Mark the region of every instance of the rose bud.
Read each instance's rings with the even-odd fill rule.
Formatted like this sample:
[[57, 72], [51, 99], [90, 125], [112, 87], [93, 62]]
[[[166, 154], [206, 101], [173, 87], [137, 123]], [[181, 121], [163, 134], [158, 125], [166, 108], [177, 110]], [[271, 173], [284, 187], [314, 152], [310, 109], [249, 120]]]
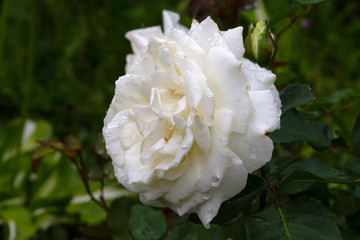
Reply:
[[271, 33], [267, 23], [263, 21], [257, 23], [255, 29], [252, 24], [250, 24], [248, 34], [245, 41], [245, 56], [249, 59], [261, 65], [265, 65], [272, 61], [276, 57], [277, 49], [274, 40], [273, 34]]

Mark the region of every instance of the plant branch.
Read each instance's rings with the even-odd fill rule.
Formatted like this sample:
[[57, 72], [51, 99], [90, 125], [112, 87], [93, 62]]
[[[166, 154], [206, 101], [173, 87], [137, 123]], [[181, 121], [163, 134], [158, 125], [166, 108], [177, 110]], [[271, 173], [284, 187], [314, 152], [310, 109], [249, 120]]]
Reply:
[[104, 196], [104, 184], [105, 176], [106, 176], [104, 172], [104, 168], [102, 164], [101, 170], [102, 168], [102, 172], [100, 182], [100, 200], [105, 208], [108, 209], [105, 211], [108, 211], [109, 208], [106, 203]]
[[79, 155], [80, 165], [73, 159], [71, 159], [80, 175], [82, 181], [84, 185], [86, 191], [90, 197], [92, 201], [93, 201], [97, 204], [104, 210], [105, 210], [107, 213], [109, 209], [103, 197], [103, 182], [102, 180], [101, 186], [101, 190], [100, 201], [97, 199], [95, 197], [92, 193], [90, 188], [87, 176], [87, 168], [83, 160], [82, 154], [80, 153]]
[[360, 154], [353, 152], [343, 148], [337, 146], [333, 144], [331, 144], [330, 147], [341, 152], [342, 152], [352, 155], [356, 157], [360, 157]]
[[312, 5], [308, 6], [306, 10], [304, 12], [294, 16], [290, 18], [290, 23], [281, 30], [280, 32], [276, 33], [275, 37], [275, 41], [277, 42], [282, 34], [293, 26], [300, 17], [307, 15], [310, 11], [312, 7]]

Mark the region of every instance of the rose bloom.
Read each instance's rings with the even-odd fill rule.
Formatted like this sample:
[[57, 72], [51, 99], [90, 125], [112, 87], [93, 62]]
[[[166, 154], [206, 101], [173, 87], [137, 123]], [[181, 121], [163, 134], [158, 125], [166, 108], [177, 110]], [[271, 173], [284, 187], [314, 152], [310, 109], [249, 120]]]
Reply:
[[242, 27], [220, 31], [216, 23], [209, 17], [200, 23], [194, 20], [189, 30], [178, 23], [179, 15], [168, 11], [163, 11], [164, 33], [159, 26], [134, 30], [127, 33], [126, 38], [130, 40], [134, 54], [127, 56], [126, 75], [120, 77], [116, 82], [115, 95], [105, 118], [103, 132], [108, 153], [112, 159], [116, 178], [124, 187], [139, 194], [142, 203], [157, 207], [169, 207], [180, 215], [195, 211], [206, 228], [210, 228], [210, 222], [216, 215], [222, 202], [236, 195], [245, 187], [248, 174], [258, 169], [271, 159], [273, 148], [273, 143], [266, 133], [279, 128], [281, 112], [279, 94], [274, 85], [276, 77], [273, 73], [244, 58]]

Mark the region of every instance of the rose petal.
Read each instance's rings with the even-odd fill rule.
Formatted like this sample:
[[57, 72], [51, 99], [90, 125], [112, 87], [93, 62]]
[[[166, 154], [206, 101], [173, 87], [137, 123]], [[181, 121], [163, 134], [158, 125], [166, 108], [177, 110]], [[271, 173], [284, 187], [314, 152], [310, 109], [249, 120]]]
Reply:
[[262, 90], [267, 89], [275, 83], [276, 77], [272, 72], [260, 67], [259, 65], [252, 62], [246, 59], [243, 59], [243, 61], [242, 68], [244, 73], [250, 84], [251, 89], [252, 91], [257, 90]]
[[198, 114], [194, 113], [192, 114], [193, 126], [194, 134], [196, 142], [200, 149], [204, 150], [205, 151], [209, 149], [211, 138], [209, 129], [206, 123], [200, 118]]
[[158, 37], [162, 37], [163, 35], [162, 31], [160, 26], [153, 26], [155, 27], [151, 27], [133, 30], [126, 33], [125, 36], [131, 43], [132, 49], [135, 54], [138, 54], [140, 50], [141, 49], [148, 45], [149, 43], [150, 38], [154, 37], [154, 36]]
[[193, 22], [194, 26], [194, 28], [192, 25], [190, 32], [190, 37], [192, 37], [203, 49], [207, 51], [211, 48], [217, 46], [221, 46], [225, 48], [227, 48], [227, 47], [221, 32], [218, 27], [216, 23], [209, 17], [203, 21], [199, 24]]
[[130, 66], [129, 66], [127, 70], [127, 74], [132, 74], [141, 76], [142, 78], [146, 78], [147, 76], [155, 71], [155, 66], [152, 58], [148, 56], [146, 56], [141, 59], [135, 62]]
[[198, 81], [200, 79], [189, 71], [185, 71], [187, 72], [184, 72], [184, 91], [185, 93], [189, 104], [193, 111], [194, 110], [195, 110], [199, 104], [202, 96], [202, 90], [200, 85]]
[[279, 128], [280, 126], [280, 107], [277, 103], [275, 99], [271, 90], [263, 90], [259, 91], [249, 91], [249, 96], [251, 100], [253, 105], [254, 111], [251, 122], [249, 127], [249, 131], [250, 131], [264, 135], [265, 134]]
[[242, 60], [245, 50], [243, 43], [242, 33], [243, 31], [243, 27], [238, 27], [236, 28], [230, 29], [228, 30], [223, 33], [224, 39], [226, 43], [229, 48], [233, 53], [238, 60]]
[[[148, 100], [144, 94], [142, 90], [142, 78], [138, 76], [134, 75], [126, 75], [119, 78], [116, 82], [115, 95], [113, 99], [109, 109], [107, 115], [104, 120], [104, 125], [107, 125], [114, 115], [119, 112], [123, 110], [132, 108], [136, 104], [144, 104], [148, 103]], [[130, 92], [133, 94], [126, 94]]]
[[106, 144], [106, 148], [108, 149], [108, 153], [112, 159], [114, 163], [115, 163], [121, 167], [125, 166], [124, 165], [124, 157], [125, 151], [129, 150], [133, 145], [141, 141], [142, 139], [141, 135], [138, 133], [136, 124], [131, 120], [132, 116], [128, 110], [118, 112], [104, 127], [103, 130], [103, 134]]
[[196, 211], [200, 219], [206, 228], [209, 228], [209, 223], [216, 215], [222, 202], [232, 197], [241, 191], [245, 187], [247, 178], [247, 172], [243, 165], [243, 163], [237, 155], [229, 149], [229, 134], [231, 133], [233, 114], [229, 109], [217, 109], [215, 112], [214, 121], [214, 125], [212, 128], [212, 137], [211, 135], [212, 142], [210, 151], [207, 157], [209, 163], [206, 167], [210, 168], [207, 172], [203, 173], [208, 179], [205, 178], [204, 183], [206, 186], [205, 181], [210, 182], [212, 187], [208, 194], [211, 198], [205, 203], [196, 208]]
[[248, 172], [251, 173], [264, 165], [271, 160], [273, 148], [273, 144], [270, 138], [264, 135], [260, 135], [251, 133], [243, 134], [232, 133], [230, 136], [230, 147], [240, 158], [242, 160], [245, 167]]
[[192, 109], [194, 111], [200, 103], [200, 107], [199, 111], [206, 122], [210, 124], [212, 123], [215, 106], [215, 101], [214, 94], [208, 86], [207, 78], [206, 77], [197, 63], [191, 59], [179, 57], [179, 55], [176, 55], [175, 60], [177, 63], [181, 72], [183, 72], [184, 78], [184, 89], [189, 101], [190, 106]]
[[280, 107], [276, 102], [276, 98], [274, 98], [272, 90], [264, 90], [262, 91], [250, 91], [249, 94], [254, 107], [254, 113], [248, 130], [246, 134], [239, 134], [233, 133], [230, 137], [230, 148], [243, 160], [245, 168], [250, 172], [252, 172], [262, 166], [272, 158], [273, 143], [265, 134], [280, 127]]
[[230, 108], [234, 114], [234, 119], [232, 124], [232, 130], [239, 133], [244, 133], [246, 130], [253, 110], [250, 99], [247, 93], [247, 91], [249, 84], [244, 74], [241, 69], [241, 64], [230, 51], [220, 47], [215, 47], [210, 50], [207, 59], [207, 71], [206, 75], [208, 78], [208, 84], [210, 88], [214, 93], [216, 101], [216, 108]]
[[180, 16], [179, 14], [171, 11], [163, 10], [162, 15], [163, 15], [163, 19], [164, 33], [165, 33], [169, 32], [172, 28], [176, 28], [185, 32], [189, 31], [187, 30], [189, 29], [179, 24]]
[[205, 61], [206, 53], [202, 47], [191, 37], [187, 34], [184, 33], [184, 32], [177, 29], [173, 29], [164, 37], [171, 43], [175, 43], [173, 44], [167, 44], [167, 46], [171, 51], [172, 52], [176, 54], [180, 54], [183, 56], [187, 56], [187, 58], [194, 60], [202, 69]]

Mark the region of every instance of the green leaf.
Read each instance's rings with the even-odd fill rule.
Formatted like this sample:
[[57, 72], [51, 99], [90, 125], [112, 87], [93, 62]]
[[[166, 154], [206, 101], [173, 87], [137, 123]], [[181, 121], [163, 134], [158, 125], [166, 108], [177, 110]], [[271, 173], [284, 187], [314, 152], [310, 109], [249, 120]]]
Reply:
[[342, 89], [335, 91], [332, 95], [325, 97], [324, 102], [327, 103], [335, 104], [339, 103], [345, 99], [346, 98], [353, 96], [353, 94], [354, 94], [352, 89]]
[[148, 240], [159, 239], [165, 233], [167, 225], [166, 224], [166, 219], [163, 213], [159, 210], [155, 210], [148, 206], [136, 205], [131, 208], [131, 216], [129, 222], [129, 227], [131, 231], [133, 236], [138, 240]]
[[45, 140], [50, 138], [52, 134], [52, 127], [47, 121], [41, 120], [33, 121], [29, 119], [25, 121], [23, 132], [29, 134], [22, 134], [28, 136], [24, 140], [22, 144], [22, 151], [30, 151], [34, 149], [37, 145], [37, 141], [41, 140]]
[[247, 219], [246, 224], [248, 239], [253, 240], [268, 240], [281, 239], [302, 240], [306, 239], [317, 240], [338, 240], [342, 239], [339, 231], [334, 221], [328, 211], [318, 200], [306, 197], [302, 197], [286, 204], [280, 208], [274, 207], [269, 207], [259, 213], [252, 215]]
[[247, 182], [246, 187], [238, 194], [232, 198], [226, 201], [222, 204], [216, 217], [212, 221], [211, 223], [217, 223], [221, 224], [230, 222], [235, 219], [240, 213], [243, 210], [256, 198], [262, 193], [267, 186], [267, 184], [265, 180], [255, 175], [249, 174]]
[[[347, 174], [355, 175], [360, 177], [360, 158], [354, 157], [347, 161], [345, 165], [345, 169], [344, 169]], [[359, 199], [360, 199], [360, 186], [356, 186], [350, 185], [348, 187], [352, 195]]]
[[333, 168], [317, 159], [307, 159], [295, 163], [290, 166], [284, 170], [280, 173], [282, 177], [281, 180], [281, 184], [284, 185], [287, 183], [295, 181], [315, 181], [336, 183], [349, 184], [360, 185], [360, 177], [351, 176], [347, 175], [342, 172], [338, 170]]
[[309, 181], [294, 181], [286, 184], [281, 187], [281, 191], [285, 193], [290, 195], [295, 194], [299, 194], [297, 193], [303, 192], [310, 189], [312, 186], [313, 182]]
[[123, 197], [113, 201], [110, 207], [107, 221], [107, 225], [110, 231], [112, 238], [116, 240], [130, 240], [132, 239], [131, 235], [129, 231], [128, 222], [129, 217], [130, 219], [130, 211], [131, 207], [137, 203], [134, 199], [125, 197]]
[[265, 165], [270, 175], [275, 175], [284, 169], [288, 166], [292, 164], [297, 161], [295, 158], [287, 156], [286, 157], [274, 156], [273, 156], [271, 160]]
[[[360, 210], [360, 202], [358, 199], [354, 198], [352, 194], [348, 192], [350, 191], [334, 188], [330, 188], [331, 192], [332, 196], [331, 195], [332, 204], [329, 206], [333, 214], [339, 216], [339, 217], [344, 216], [352, 215]], [[359, 220], [357, 221], [360, 221], [360, 217]]]
[[280, 129], [268, 134], [274, 143], [289, 143], [299, 141], [306, 141], [314, 148], [320, 150], [327, 148], [331, 144], [331, 140], [332, 136], [330, 128], [326, 125], [320, 122], [304, 119], [301, 114], [294, 110], [289, 110], [284, 116], [281, 120], [281, 127]]
[[225, 239], [224, 235], [220, 228], [216, 226], [212, 226], [211, 229], [206, 229], [201, 225], [188, 222], [183, 224], [182, 224], [175, 227], [173, 231], [171, 231], [166, 239], [167, 240], [220, 240]]
[[36, 225], [32, 220], [31, 212], [27, 209], [22, 206], [18, 205], [14, 205], [3, 209], [2, 208], [0, 214], [0, 218], [6, 223], [8, 236], [7, 239], [26, 240], [32, 238], [35, 234], [39, 226]]
[[282, 104], [282, 115], [284, 115], [289, 109], [294, 108], [310, 103], [314, 101], [314, 97], [311, 90], [310, 86], [308, 85], [297, 83], [293, 83], [295, 84], [290, 84], [285, 87], [280, 93], [280, 96]]
[[297, 2], [304, 4], [316, 4], [328, 1], [326, 0], [297, 0]]
[[36, 148], [35, 148], [32, 154], [32, 161], [31, 168], [34, 173], [36, 173], [38, 168], [45, 157], [49, 156], [53, 154], [58, 151], [58, 152], [62, 152], [63, 151], [65, 147], [64, 147], [63, 143], [56, 141], [39, 141], [37, 142], [41, 145]]
[[39, 166], [43, 159], [48, 156], [53, 154], [56, 151], [51, 147], [43, 145], [41, 145], [35, 149], [32, 154], [32, 163], [31, 167], [33, 172], [36, 173]]
[[106, 212], [98, 205], [94, 202], [89, 200], [88, 201], [77, 203], [73, 203], [67, 206], [66, 211], [66, 213], [70, 215], [75, 214], [81, 219], [81, 221], [87, 224], [94, 225], [100, 222], [105, 221], [106, 217]]
[[360, 113], [357, 117], [357, 119], [352, 132], [353, 142], [353, 144], [356, 149], [356, 150], [360, 151]]

